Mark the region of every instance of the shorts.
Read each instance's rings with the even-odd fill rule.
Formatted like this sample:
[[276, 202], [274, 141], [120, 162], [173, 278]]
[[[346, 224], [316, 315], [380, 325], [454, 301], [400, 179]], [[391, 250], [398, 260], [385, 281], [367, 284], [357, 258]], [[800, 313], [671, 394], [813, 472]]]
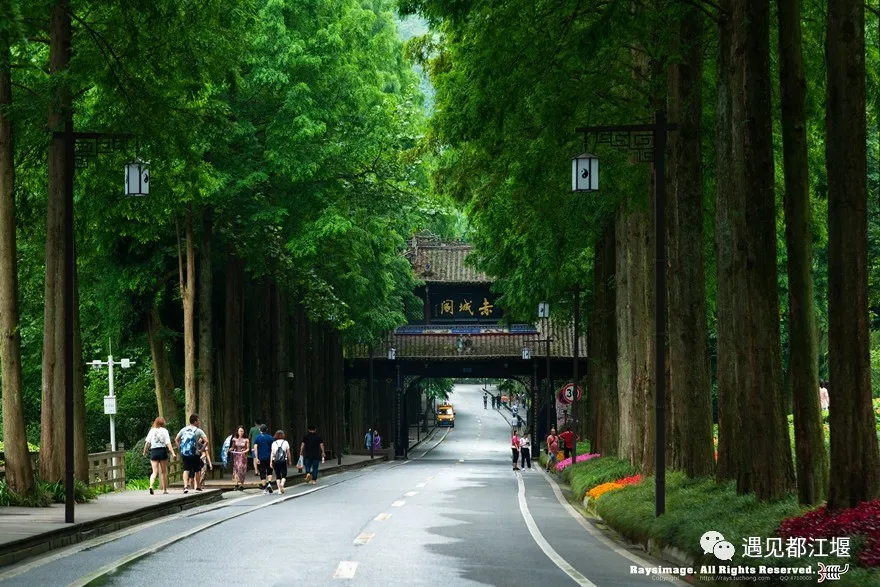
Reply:
[[162, 447], [150, 448], [150, 461], [164, 461], [168, 460], [168, 456], [167, 447]]
[[258, 467], [259, 476], [261, 480], [266, 480], [267, 476], [272, 474], [268, 460], [260, 460]]
[[182, 456], [183, 467], [184, 471], [189, 472], [192, 474], [196, 474], [200, 472], [202, 468], [203, 464], [200, 455], [191, 455], [189, 456]]
[[559, 451], [554, 451], [552, 450], [548, 452], [548, 461], [551, 462], [555, 463], [557, 460], [557, 452]]
[[287, 461], [274, 461], [273, 466], [276, 479], [286, 479], [288, 472], [288, 465]]

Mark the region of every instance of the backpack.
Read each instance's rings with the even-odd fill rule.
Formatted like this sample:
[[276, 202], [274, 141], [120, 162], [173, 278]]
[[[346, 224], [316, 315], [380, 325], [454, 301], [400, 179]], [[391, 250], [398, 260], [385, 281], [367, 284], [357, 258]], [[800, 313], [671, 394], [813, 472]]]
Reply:
[[286, 462], [287, 460], [283, 442], [281, 444], [280, 442], [273, 458], [275, 462]]
[[196, 428], [192, 427], [185, 427], [181, 434], [180, 449], [180, 454], [187, 457], [196, 456], [197, 453], [196, 448]]

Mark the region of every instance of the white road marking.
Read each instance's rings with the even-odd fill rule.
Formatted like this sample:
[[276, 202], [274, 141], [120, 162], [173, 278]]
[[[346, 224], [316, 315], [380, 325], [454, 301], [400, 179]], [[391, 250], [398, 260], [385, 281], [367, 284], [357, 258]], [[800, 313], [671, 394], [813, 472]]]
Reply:
[[418, 492], [416, 491], [412, 491], [405, 493], [405, 496], [408, 497], [412, 497], [418, 494]]
[[420, 483], [415, 486], [418, 488], [422, 488], [426, 486], [426, 483]]
[[[558, 501], [569, 514], [589, 533], [599, 541], [621, 556], [643, 567], [654, 567], [658, 564], [649, 561], [621, 547], [605, 536], [602, 532], [595, 528], [588, 522], [584, 518], [564, 497], [557, 483], [549, 474], [542, 470], [539, 470], [540, 474], [544, 476], [549, 482]], [[664, 582], [668, 582], [680, 587], [689, 587], [689, 584], [670, 575], [662, 575], [664, 578]]]
[[353, 544], [356, 545], [365, 545], [369, 543], [375, 535], [374, 533], [361, 533], [354, 539]]
[[252, 512], [324, 489], [330, 485], [325, 485], [287, 496], [281, 497], [254, 507], [246, 509], [226, 517], [201, 524], [182, 533], [165, 539], [160, 542], [139, 550], [100, 568], [70, 584], [69, 587], [84, 587], [96, 579], [121, 567], [145, 556], [153, 554], [179, 541], [204, 530], [219, 524]]
[[349, 561], [341, 561], [339, 564], [334, 574], [334, 579], [352, 579], [354, 576], [359, 562]]
[[402, 507], [406, 502], [403, 500], [399, 500], [394, 502], [391, 504], [393, 507]]
[[519, 488], [518, 493], [518, 498], [520, 510], [528, 529], [534, 540], [545, 554], [558, 568], [564, 572], [581, 587], [598, 587], [583, 575], [556, 552], [543, 536], [530, 513], [525, 496], [525, 486], [521, 476], [517, 474], [517, 479]]
[[375, 517], [377, 518], [374, 518], [374, 521], [383, 521], [388, 520], [391, 516], [393, 514], [387, 513], [380, 513], [380, 514]]

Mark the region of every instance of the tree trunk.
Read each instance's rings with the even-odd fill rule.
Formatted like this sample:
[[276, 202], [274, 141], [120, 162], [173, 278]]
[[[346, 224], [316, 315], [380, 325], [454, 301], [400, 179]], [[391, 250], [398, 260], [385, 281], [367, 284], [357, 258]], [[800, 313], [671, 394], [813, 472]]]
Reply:
[[[40, 476], [47, 481], [58, 481], [64, 478], [65, 417], [64, 324], [73, 316], [67, 316], [64, 300], [65, 274], [64, 264], [65, 248], [64, 227], [67, 220], [64, 211], [65, 189], [65, 157], [63, 141], [54, 140], [49, 142], [47, 215], [46, 236], [43, 356], [42, 373]], [[70, 90], [64, 83], [57, 81], [69, 67], [71, 43], [71, 27], [69, 0], [58, 0], [51, 12], [49, 60], [50, 74], [56, 81], [56, 92], [48, 116], [48, 127], [50, 131], [62, 130], [68, 117], [72, 116]]]
[[274, 336], [273, 344], [275, 355], [276, 377], [275, 409], [278, 427], [283, 430], [290, 435], [289, 422], [290, 403], [289, 398], [290, 370], [289, 344], [290, 334], [289, 329], [290, 319], [287, 304], [287, 297], [277, 285], [273, 290], [272, 305], [272, 321]]
[[789, 288], [789, 375], [795, 431], [796, 473], [799, 501], [803, 504], [817, 504], [823, 499], [828, 481], [828, 464], [824, 444], [819, 394], [818, 345], [812, 273], [812, 239], [810, 229], [809, 177], [805, 106], [806, 84], [802, 51], [801, 0], [780, 0], [778, 4], [780, 78], [785, 185], [784, 204], [786, 227], [787, 264]]
[[734, 129], [735, 173], [740, 173], [743, 181], [745, 204], [739, 213], [745, 213], [744, 225], [747, 229], [737, 243], [744, 245], [736, 261], [745, 265], [744, 282], [735, 284], [746, 297], [736, 319], [740, 322], [738, 364], [743, 373], [743, 402], [733, 407], [742, 414], [742, 438], [761, 438], [761, 443], [741, 443], [737, 448], [737, 491], [742, 494], [754, 492], [759, 500], [779, 499], [795, 485], [783, 390], [779, 329], [776, 239], [769, 41], [770, 9], [768, 0], [733, 0], [734, 66], [742, 70], [741, 82], [733, 91], [732, 125]]
[[184, 422], [188, 424], [190, 415], [197, 413], [196, 360], [195, 327], [194, 323], [196, 286], [195, 281], [195, 258], [193, 236], [192, 207], [188, 206], [186, 214], [185, 237], [185, 262], [181, 246], [179, 224], [177, 228], [179, 273], [180, 292], [182, 301], [184, 317], [184, 367], [185, 407]]
[[293, 401], [294, 417], [293, 421], [296, 439], [305, 435], [308, 421], [307, 389], [308, 371], [308, 322], [305, 309], [301, 303], [297, 303], [295, 318], [295, 334], [293, 354], [294, 362], [294, 388]]
[[243, 346], [243, 291], [244, 271], [243, 262], [230, 251], [227, 255], [226, 275], [224, 338], [224, 365], [223, 410], [224, 433], [230, 434], [238, 426], [242, 424], [247, 432], [250, 423], [245, 421], [242, 402]]
[[737, 261], [738, 250], [733, 236], [739, 233], [740, 227], [737, 221], [742, 219], [740, 175], [733, 170], [732, 90], [738, 79], [737, 71], [733, 67], [733, 44], [731, 10], [731, 0], [721, 0], [719, 7], [717, 68], [718, 76], [716, 101], [715, 154], [716, 188], [715, 226], [716, 272], [716, 341], [718, 432], [716, 475], [719, 482], [735, 479], [737, 448], [739, 444], [738, 406], [741, 388], [737, 384], [737, 363], [735, 359], [738, 321], [738, 315], [735, 307], [738, 291], [736, 286], [743, 265]]
[[12, 106], [11, 63], [9, 31], [0, 31], [0, 369], [0, 381], [2, 385], [2, 410], [5, 468], [5, 476], [8, 487], [13, 491], [21, 494], [30, 492], [34, 485], [33, 471], [28, 449], [23, 410], [20, 320], [18, 297], [17, 255], [16, 236], [14, 182], [15, 178], [13, 130], [12, 121], [5, 116], [6, 109]]
[[826, 158], [828, 181], [828, 200], [829, 376], [831, 464], [828, 504], [830, 509], [849, 508], [880, 496], [880, 459], [871, 400], [867, 282], [866, 90], [864, 19], [864, 4], [856, 0], [830, 0], [828, 7], [826, 58], [827, 67]]
[[213, 233], [213, 224], [212, 209], [204, 208], [202, 215], [202, 230], [200, 247], [199, 296], [199, 329], [198, 348], [199, 358], [198, 377], [198, 412], [202, 421], [202, 428], [214, 448], [219, 445], [214, 434], [214, 390], [215, 384], [214, 371], [213, 308], [213, 272], [211, 252]]
[[615, 320], [616, 311], [615, 302], [615, 223], [613, 218], [607, 222], [595, 247], [594, 276], [594, 304], [589, 333], [592, 344], [591, 353], [590, 386], [593, 402], [591, 452], [609, 455], [617, 454], [619, 427], [619, 416], [616, 357], [617, 349], [617, 332]]
[[702, 74], [703, 12], [691, 6], [684, 6], [684, 16], [677, 22], [679, 47], [672, 54], [680, 54], [680, 61], [669, 66], [669, 118], [679, 124], [678, 131], [670, 133], [668, 140], [669, 165], [666, 233], [668, 254], [667, 274], [668, 278], [669, 376], [671, 468], [683, 471], [690, 477], [700, 477], [712, 474], [714, 467], [712, 436], [711, 388], [707, 342], [708, 335], [703, 247], [702, 107]]
[[177, 408], [173, 398], [174, 383], [166, 343], [165, 328], [161, 321], [158, 306], [153, 302], [148, 318], [148, 336], [150, 344], [155, 390], [157, 403], [158, 415], [164, 419], [169, 429], [177, 429], [181, 427], [182, 421], [177, 420]]

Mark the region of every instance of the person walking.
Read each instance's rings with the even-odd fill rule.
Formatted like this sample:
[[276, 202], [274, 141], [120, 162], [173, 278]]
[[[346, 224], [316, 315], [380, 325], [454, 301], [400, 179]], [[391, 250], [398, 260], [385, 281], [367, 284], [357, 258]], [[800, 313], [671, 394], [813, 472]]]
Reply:
[[555, 466], [557, 461], [558, 445], [558, 439], [555, 428], [551, 428], [550, 433], [547, 437], [545, 445], [547, 449], [548, 455], [546, 470], [549, 472], [551, 470], [551, 466]]
[[248, 455], [250, 446], [250, 442], [245, 433], [245, 427], [239, 426], [231, 442], [230, 451], [233, 457], [232, 461], [233, 477], [236, 490], [243, 491], [246, 476], [248, 468]]
[[303, 437], [300, 448], [299, 456], [303, 457], [306, 483], [316, 484], [318, 476], [319, 463], [323, 463], [325, 458], [325, 448], [322, 439], [316, 432], [316, 427], [313, 425], [309, 425], [307, 434]]
[[197, 489], [198, 478], [202, 465], [200, 450], [200, 442], [208, 443], [208, 438], [200, 427], [200, 417], [196, 414], [192, 414], [189, 419], [190, 424], [179, 431], [175, 439], [175, 443], [178, 447], [183, 463], [183, 474], [184, 494], [188, 493], [191, 480], [193, 489]]
[[520, 440], [517, 429], [514, 428], [512, 434], [511, 445], [513, 470], [515, 471], [519, 470], [518, 461], [519, 458]]
[[525, 431], [520, 439], [521, 468], [526, 468], [531, 469], [530, 438], [528, 431]]
[[272, 445], [274, 442], [274, 438], [268, 434], [268, 427], [265, 423], [260, 426], [260, 433], [254, 438], [253, 449], [254, 462], [257, 469], [263, 494], [271, 494], [273, 490], [271, 485], [272, 481], [272, 471], [271, 467], [272, 453]]
[[[248, 433], [249, 446], [253, 449], [255, 439], [261, 432], [261, 425], [257, 419], [254, 419], [254, 425], [250, 429]], [[256, 476], [259, 476], [259, 474], [256, 463], [252, 462], [253, 469]]]
[[366, 434], [364, 439], [365, 447], [368, 451], [369, 450], [373, 447], [373, 432], [372, 430], [368, 430]]
[[830, 400], [827, 381], [820, 381], [820, 406], [822, 411], [828, 410], [830, 405]]
[[149, 483], [149, 494], [154, 495], [154, 483], [158, 475], [163, 493], [168, 495], [168, 480], [167, 465], [169, 458], [175, 458], [174, 452], [169, 433], [165, 427], [165, 419], [157, 416], [145, 440], [143, 454], [146, 458], [149, 446], [151, 473]]
[[574, 434], [571, 429], [571, 426], [566, 426], [566, 430], [557, 437], [564, 442], [563, 446], [564, 458], [570, 458], [572, 450], [574, 446]]
[[485, 392], [484, 391], [483, 402], [484, 406], [484, 410], [487, 409], [488, 398], [488, 394]]
[[373, 451], [375, 452], [380, 451], [382, 447], [381, 444], [381, 437], [377, 429], [373, 429], [373, 440], [372, 438], [373, 445]]
[[200, 451], [200, 457], [202, 461], [202, 466], [197, 485], [196, 491], [203, 491], [208, 470], [213, 470], [213, 464], [211, 459], [209, 446], [205, 442], [201, 444]]
[[274, 441], [271, 448], [272, 460], [272, 469], [274, 473], [278, 490], [282, 494], [284, 493], [288, 464], [290, 460], [290, 447], [288, 442], [285, 438], [285, 434], [283, 430], [278, 430], [274, 436]]

